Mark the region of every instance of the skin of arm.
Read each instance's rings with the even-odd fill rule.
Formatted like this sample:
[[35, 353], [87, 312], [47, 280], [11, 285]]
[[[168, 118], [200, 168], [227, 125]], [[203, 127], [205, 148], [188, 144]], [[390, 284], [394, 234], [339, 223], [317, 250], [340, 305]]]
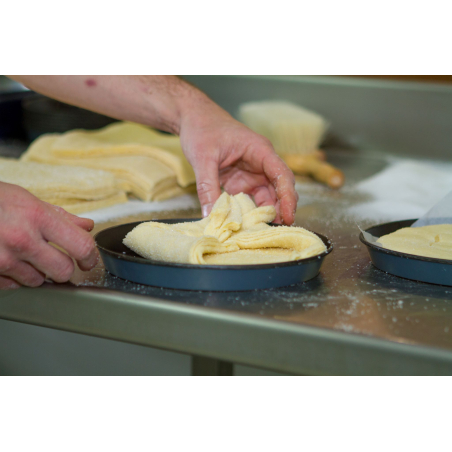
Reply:
[[[243, 192], [253, 196], [257, 205], [274, 205], [278, 211], [276, 221], [293, 224], [298, 196], [295, 191], [293, 174], [276, 154], [270, 142], [265, 138], [255, 133], [236, 120], [199, 90], [176, 76], [77, 76], [8, 76], [33, 90], [52, 98], [115, 118], [148, 125], [180, 136], [183, 151], [194, 169], [196, 177], [198, 194], [204, 216], [208, 215], [214, 203], [221, 193], [221, 186], [231, 195]], [[85, 237], [93, 226], [91, 221], [58, 211], [23, 190], [14, 196], [26, 198], [29, 210], [41, 212], [37, 217], [24, 217], [19, 230], [25, 229], [22, 239], [28, 245], [17, 254], [14, 245], [16, 238], [5, 240], [0, 236], [0, 250], [4, 249], [7, 256], [6, 264], [0, 267], [0, 287], [13, 287], [16, 282], [25, 285], [37, 285], [38, 277], [31, 283], [19, 276], [24, 262], [40, 273], [42, 278], [44, 274], [52, 275], [67, 256], [60, 252], [60, 259], [44, 259], [50, 251], [46, 248], [41, 249], [45, 263], [35, 263], [29, 256], [35, 252], [32, 243], [47, 241], [45, 227], [40, 222], [42, 210], [56, 212], [53, 219], [58, 241], [51, 240], [63, 247], [86, 271], [95, 265], [97, 256], [94, 241]], [[0, 184], [0, 225], [6, 225], [14, 215], [14, 209], [8, 201], [8, 192], [19, 187]], [[71, 246], [69, 250], [62, 237], [69, 226], [73, 232], [72, 241], [85, 240], [84, 256], [79, 256]], [[38, 239], [31, 231], [38, 229], [43, 231]], [[57, 277], [58, 281], [68, 280], [70, 276]], [[4, 216], [5, 208], [9, 209], [9, 219]], [[16, 269], [12, 274], [10, 268]]]

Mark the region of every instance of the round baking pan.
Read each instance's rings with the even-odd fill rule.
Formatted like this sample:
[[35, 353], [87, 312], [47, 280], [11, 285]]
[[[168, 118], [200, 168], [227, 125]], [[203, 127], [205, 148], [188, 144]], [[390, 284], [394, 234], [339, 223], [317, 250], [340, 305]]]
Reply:
[[[387, 273], [407, 279], [441, 285], [452, 286], [452, 260], [437, 259], [428, 257], [417, 256], [405, 253], [390, 250], [382, 247], [365, 239], [362, 232], [359, 237], [362, 243], [366, 245], [368, 249], [372, 263], [379, 269]], [[365, 231], [378, 238], [382, 236], [396, 231], [402, 228], [409, 227], [417, 220], [412, 219], [381, 224], [370, 228]]]
[[[332, 243], [324, 236], [316, 234], [326, 245], [327, 250], [320, 255], [296, 261], [257, 265], [202, 265], [171, 263], [146, 259], [140, 256], [125, 246], [122, 242], [127, 233], [142, 222], [135, 222], [108, 228], [96, 234], [95, 239], [106, 269], [112, 274], [123, 279], [142, 284], [166, 288], [203, 291], [240, 291], [281, 287], [297, 284], [311, 279], [317, 276], [325, 256], [331, 252], [333, 248]], [[199, 221], [199, 219], [157, 220], [169, 224], [191, 221]]]

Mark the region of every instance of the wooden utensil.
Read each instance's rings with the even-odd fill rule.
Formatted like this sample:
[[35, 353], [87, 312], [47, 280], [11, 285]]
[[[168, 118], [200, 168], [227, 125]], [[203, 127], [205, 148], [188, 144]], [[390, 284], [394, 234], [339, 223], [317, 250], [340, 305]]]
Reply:
[[345, 179], [343, 172], [319, 158], [315, 153], [306, 155], [298, 154], [283, 154], [282, 157], [290, 169], [295, 173], [312, 177], [316, 180], [327, 185], [332, 188], [337, 189], [341, 187], [344, 183]]

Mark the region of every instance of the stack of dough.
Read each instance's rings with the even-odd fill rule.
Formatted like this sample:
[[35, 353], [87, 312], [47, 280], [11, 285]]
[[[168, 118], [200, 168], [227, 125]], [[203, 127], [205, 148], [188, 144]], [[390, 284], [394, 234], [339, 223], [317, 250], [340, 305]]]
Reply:
[[297, 260], [317, 255], [326, 250], [325, 245], [316, 235], [302, 228], [285, 226], [273, 227], [267, 224], [275, 219], [276, 213], [274, 206], [256, 207], [253, 201], [245, 194], [233, 196], [223, 193], [214, 206], [210, 215], [201, 221], [175, 224], [166, 224], [155, 222], [142, 223], [129, 232], [124, 240], [124, 244], [141, 256], [149, 259], [181, 263], [220, 265], [236, 265], [259, 264]]
[[126, 202], [127, 198], [122, 186], [111, 173], [104, 171], [72, 166], [56, 165], [17, 161], [12, 159], [0, 158], [0, 181], [21, 186], [42, 200], [62, 207], [74, 214], [105, 207], [120, 203]]
[[50, 134], [42, 136], [35, 140], [21, 159], [25, 161], [33, 161], [51, 164], [81, 166], [109, 171], [122, 181], [128, 192], [140, 199], [146, 201], [154, 200], [158, 201], [181, 195], [188, 192], [192, 192], [195, 176], [192, 168], [184, 156], [178, 137], [164, 134], [140, 125], [131, 123], [118, 122], [96, 131], [75, 130], [62, 134]]
[[413, 255], [427, 257], [452, 260], [452, 224], [441, 224], [439, 225], [432, 225], [420, 227], [415, 227], [403, 228], [379, 238], [377, 243], [388, 249]]

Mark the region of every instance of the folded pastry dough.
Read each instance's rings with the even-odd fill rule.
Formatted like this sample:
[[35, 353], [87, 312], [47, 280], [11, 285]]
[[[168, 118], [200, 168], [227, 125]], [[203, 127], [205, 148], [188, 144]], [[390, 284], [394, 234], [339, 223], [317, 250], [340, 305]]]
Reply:
[[210, 216], [200, 221], [172, 224], [153, 222], [142, 223], [127, 234], [123, 243], [138, 254], [149, 259], [180, 263], [224, 265], [257, 264], [295, 260], [321, 254], [326, 248], [324, 243], [314, 234], [302, 228], [281, 226], [273, 227], [268, 225], [277, 215], [273, 206], [257, 207], [247, 195], [241, 194], [232, 197], [224, 192], [214, 205]]
[[102, 199], [117, 194], [118, 190], [118, 184], [114, 176], [110, 173], [106, 171], [70, 166], [59, 166], [30, 162], [26, 162], [10, 159], [0, 158], [0, 181], [21, 186], [29, 191], [40, 199], [53, 198], [62, 199], [73, 198], [85, 200], [91, 200]]
[[164, 201], [164, 200], [189, 194], [196, 194], [196, 186], [197, 185], [193, 184], [184, 188], [177, 185], [167, 188], [161, 190], [154, 193], [152, 201]]
[[379, 238], [377, 242], [386, 248], [391, 250], [414, 255], [442, 259], [447, 259], [452, 260], [452, 224], [443, 224], [441, 225], [432, 225], [420, 227], [415, 227], [403, 228]]
[[157, 160], [171, 168], [174, 172], [180, 186], [185, 187], [195, 182], [195, 173], [183, 154], [179, 137], [164, 134], [138, 124], [123, 122], [117, 122], [96, 131], [76, 130], [59, 135], [52, 145], [51, 150], [53, 156], [61, 158], [87, 158], [121, 156], [133, 156], [150, 157]]
[[91, 168], [100, 169], [111, 172], [120, 180], [126, 183], [130, 192], [138, 198], [145, 201], [166, 199], [165, 194], [174, 192], [176, 197], [178, 192], [176, 189], [178, 187], [175, 173], [172, 169], [160, 161], [151, 157], [141, 156], [121, 156], [90, 158], [66, 158], [56, 157], [51, 149], [58, 138], [57, 134], [48, 134], [40, 137], [33, 142], [27, 151], [22, 157], [22, 161], [29, 161], [44, 162], [49, 164], [81, 166]]
[[124, 203], [128, 201], [127, 197], [125, 193], [121, 191], [105, 198], [96, 200], [88, 200], [69, 198], [58, 198], [42, 199], [51, 204], [59, 206], [63, 208], [67, 211], [73, 214], [77, 214], [99, 209], [109, 207], [114, 205]]

